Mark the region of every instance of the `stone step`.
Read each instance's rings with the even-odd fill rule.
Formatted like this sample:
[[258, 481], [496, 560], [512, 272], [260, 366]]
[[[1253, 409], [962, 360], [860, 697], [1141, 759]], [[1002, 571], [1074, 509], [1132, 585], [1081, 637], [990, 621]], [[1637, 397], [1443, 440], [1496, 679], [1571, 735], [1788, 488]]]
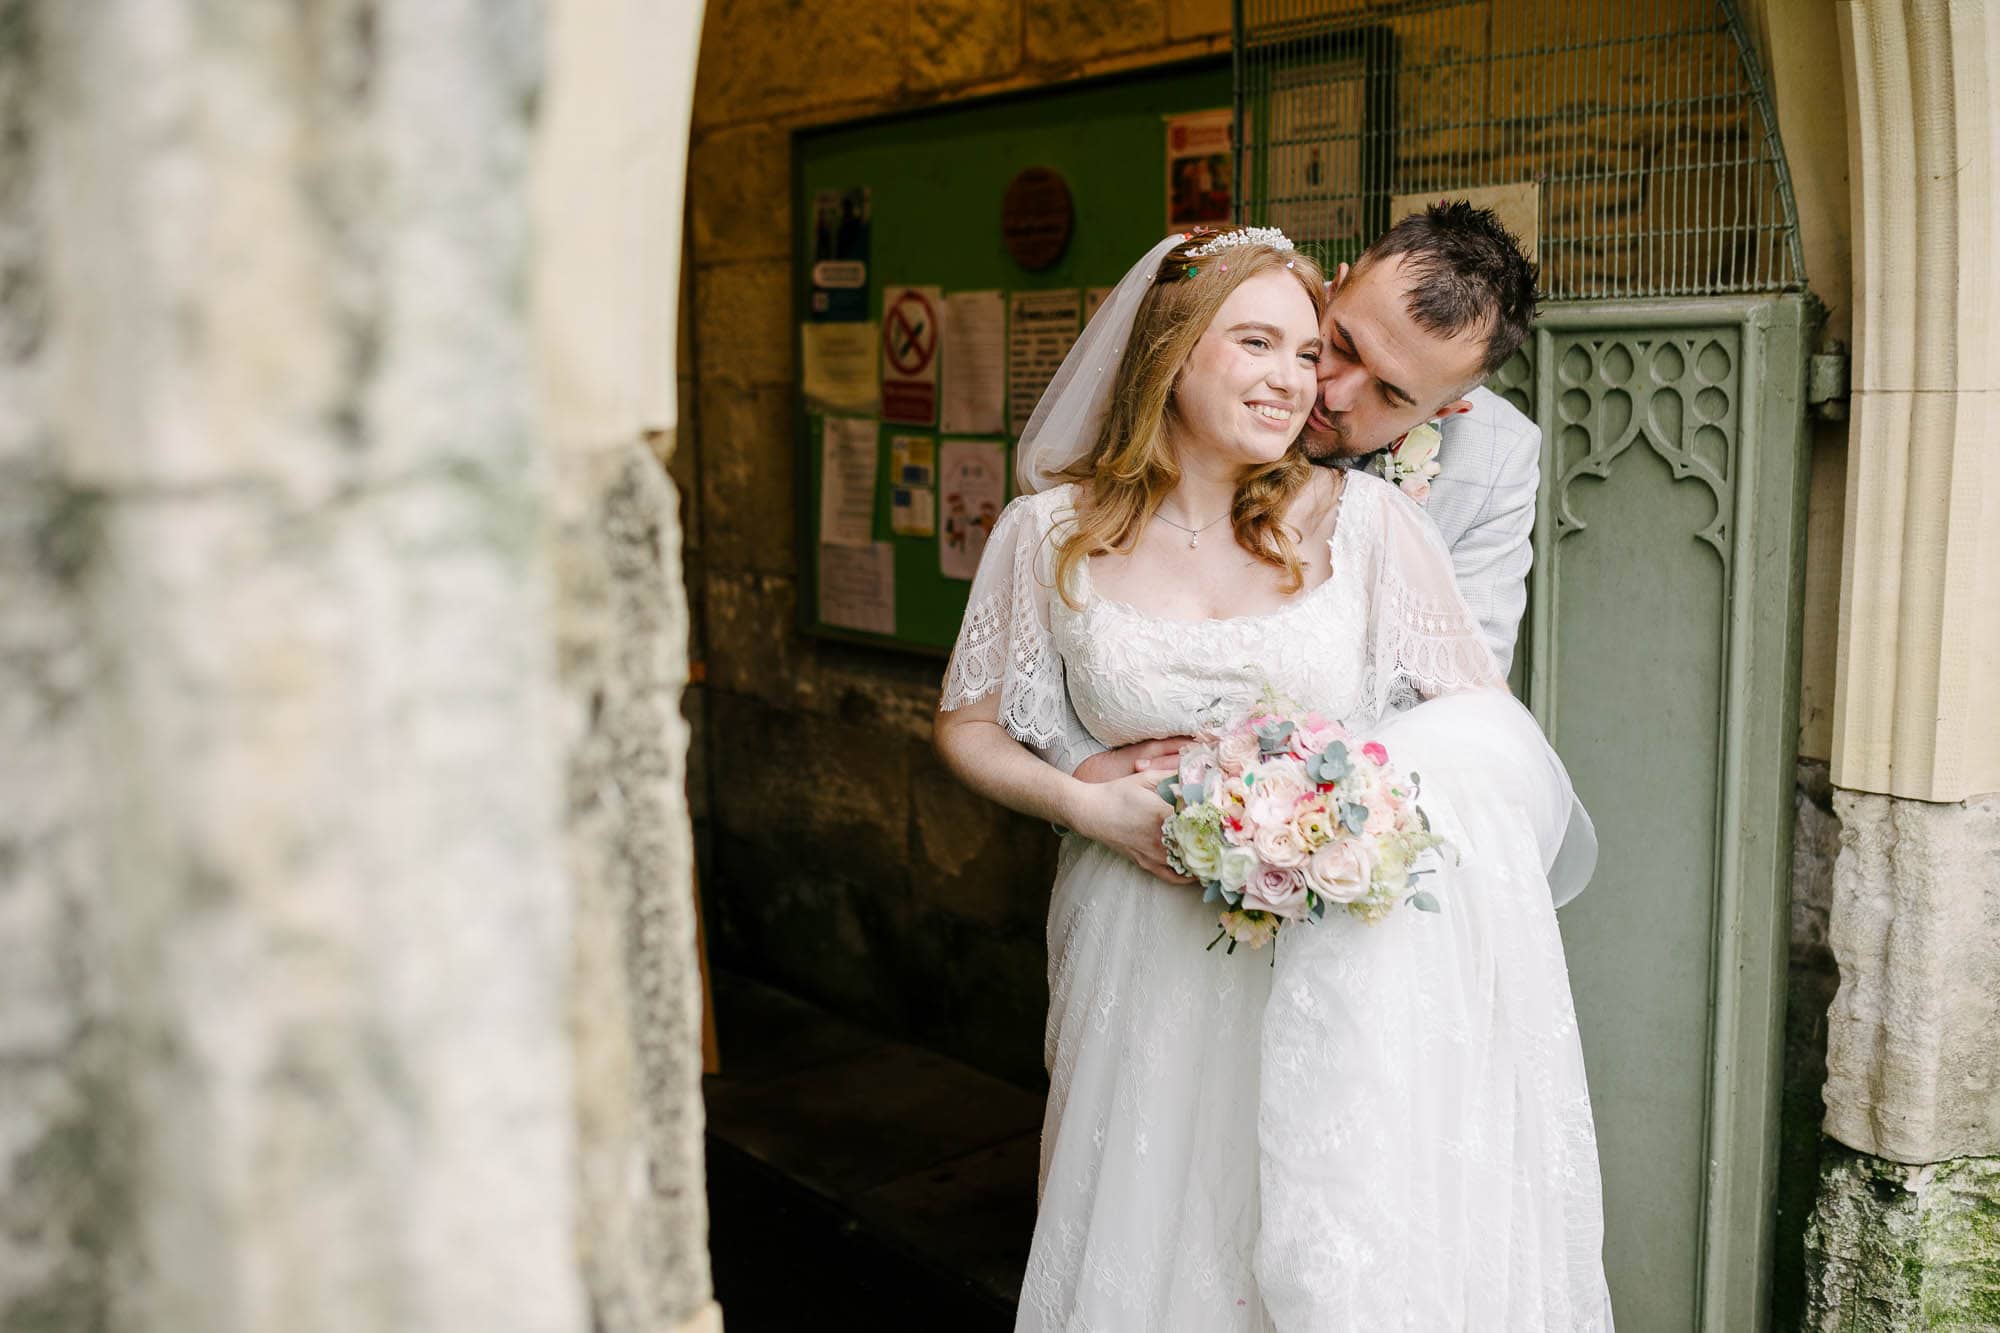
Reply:
[[723, 1072], [706, 1079], [711, 1242], [717, 1295], [730, 1330], [793, 1329], [845, 1314], [868, 1319], [872, 1328], [1010, 1329], [1032, 1226], [1042, 1097], [930, 1052], [883, 1037], [760, 983], [719, 971], [714, 985]]

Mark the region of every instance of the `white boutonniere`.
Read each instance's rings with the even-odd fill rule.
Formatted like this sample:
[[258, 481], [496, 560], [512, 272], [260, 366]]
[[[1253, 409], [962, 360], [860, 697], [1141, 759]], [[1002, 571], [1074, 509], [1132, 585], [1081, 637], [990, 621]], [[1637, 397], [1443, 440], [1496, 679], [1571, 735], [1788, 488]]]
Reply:
[[1400, 441], [1379, 455], [1379, 474], [1421, 505], [1427, 501], [1433, 479], [1441, 472], [1441, 464], [1436, 460], [1443, 440], [1436, 423], [1425, 423], [1410, 430]]

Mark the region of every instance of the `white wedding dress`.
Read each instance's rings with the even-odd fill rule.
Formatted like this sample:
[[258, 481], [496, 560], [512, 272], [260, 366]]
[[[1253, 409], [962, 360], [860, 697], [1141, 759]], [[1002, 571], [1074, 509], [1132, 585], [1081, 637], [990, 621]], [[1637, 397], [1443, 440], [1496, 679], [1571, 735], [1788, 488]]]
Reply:
[[1049, 917], [1048, 1103], [1042, 1145], [1040, 1205], [1016, 1328], [1063, 1333], [1600, 1330], [1612, 1325], [1602, 1270], [1598, 1166], [1578, 1037], [1547, 877], [1572, 802], [1566, 777], [1529, 716], [1503, 691], [1436, 536], [1413, 503], [1375, 477], [1351, 473], [1333, 538], [1331, 577], [1272, 614], [1199, 622], [1158, 619], [1092, 593], [1085, 566], [1072, 607], [1050, 589], [1054, 540], [1073, 503], [1069, 486], [1014, 501], [992, 532], [946, 682], [942, 706], [952, 710], [998, 690], [1002, 725], [1066, 770], [1097, 746], [1189, 732], [1208, 709], [1250, 704], [1267, 687], [1384, 740], [1398, 766], [1422, 773], [1425, 809], [1459, 854], [1430, 881], [1443, 912], [1400, 911], [1375, 928], [1340, 917], [1283, 932], [1275, 952], [1211, 949], [1217, 907], [1077, 835], [1064, 836]]

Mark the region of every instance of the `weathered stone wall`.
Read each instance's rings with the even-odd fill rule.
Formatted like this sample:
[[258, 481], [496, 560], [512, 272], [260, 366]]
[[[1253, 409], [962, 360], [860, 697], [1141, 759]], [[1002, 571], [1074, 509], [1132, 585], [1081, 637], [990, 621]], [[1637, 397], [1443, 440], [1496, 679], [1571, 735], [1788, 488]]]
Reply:
[[557, 0], [544, 8], [548, 73], [537, 116], [532, 289], [540, 429], [554, 466], [556, 652], [562, 709], [567, 868], [573, 910], [567, 1019], [574, 1063], [578, 1248], [594, 1333], [713, 1328], [699, 1083], [702, 1021], [687, 793], [688, 729], [679, 707], [688, 676], [688, 621], [678, 495], [660, 465], [676, 453], [676, 314], [688, 119], [702, 7], [607, 0]]
[[1798, 1329], [1806, 1304], [1806, 1228], [1820, 1188], [1826, 1070], [1826, 1015], [1838, 985], [1838, 971], [1827, 933], [1841, 831], [1825, 763], [1810, 760], [1799, 763], [1793, 835], [1793, 873], [1784, 1038], [1773, 1298], [1778, 1329]]
[[2000, 880], [2000, 799], [1934, 805], [1833, 788], [1823, 764], [1801, 764], [1795, 869], [1774, 1305], [1780, 1329], [1881, 1330], [2000, 1327], [2000, 1083], [1991, 1034], [2000, 1024], [2000, 913], [1990, 887]]
[[[35, 321], [34, 384], [8, 458], [40, 475], [21, 500], [31, 587], [59, 606], [36, 632], [52, 684], [9, 708], [53, 707], [39, 733], [69, 754], [43, 777], [10, 752], [5, 816], [41, 815], [8, 843], [36, 848], [19, 956], [58, 959], [4, 1078], [27, 1081], [31, 1123], [9, 1137], [3, 1194], [41, 1231], [0, 1298], [0, 1324], [205, 1329], [383, 1327], [578, 1328], [585, 1314], [572, 1243], [570, 1071], [562, 1020], [566, 930], [553, 738], [544, 499], [524, 357], [525, 169], [540, 56], [534, 9], [225, 11], [190, 4], [9, 6], [6, 57], [28, 81], [24, 120], [36, 167], [24, 207], [33, 234], [5, 303]], [[63, 682], [87, 689], [82, 708], [64, 709]]]
[[[684, 5], [645, 31], [616, 0], [401, 6], [354, 0], [272, 9], [162, 0], [96, 5], [0, 0], [0, 819], [0, 1330], [651, 1329], [712, 1326], [702, 1207], [696, 989], [678, 698], [686, 632], [674, 499], [648, 440], [672, 440], [635, 386], [671, 386], [671, 327], [649, 366], [642, 313], [671, 299], [673, 248], [651, 294], [594, 227], [617, 210], [546, 185], [573, 177], [679, 208], [680, 161], [596, 172], [593, 144], [658, 144], [684, 131], [694, 22]], [[648, 117], [642, 97], [593, 122], [620, 73], [667, 108]]]
[[1962, 1159], [1912, 1167], [1833, 1146], [1829, 1149], [1820, 1200], [1807, 1238], [1816, 1262], [1810, 1275], [1811, 1333], [1904, 1333], [1908, 1330], [2000, 1330], [2000, 1159]]
[[1803, 1240], [1806, 1327], [1817, 1330], [2000, 1329], [2000, 1061], [1992, 1034], [2000, 1028], [2000, 904], [1991, 888], [2000, 881], [2000, 797], [1940, 805], [1834, 788], [1831, 793], [1840, 846], [1828, 885], [1826, 940], [1838, 967], [1838, 994], [1802, 1007], [1825, 1014], [1823, 1120], [1815, 1207]]
[[1997, 1328], [2000, 1324], [2000, 899], [1992, 892], [2000, 863], [2000, 711], [1990, 702], [2000, 646], [2000, 580], [1993, 577], [2000, 502], [1983, 421], [1994, 393], [1995, 212], [2000, 212], [2000, 176], [1993, 169], [2000, 90], [1987, 75], [1997, 28], [1988, 9], [1936, 3], [1836, 6], [1856, 203], [1855, 366], [1831, 768], [1841, 835], [1827, 929], [1841, 981], [1828, 1013], [1826, 1133], [1821, 1189], [1808, 1240], [1808, 1326], [1816, 1329]]
[[96, 544], [100, 509], [94, 497], [69, 484], [47, 427], [49, 310], [46, 226], [36, 203], [45, 150], [35, 116], [41, 91], [40, 44], [21, 2], [0, 5], [0, 580], [7, 606], [0, 618], [0, 972], [0, 1328], [100, 1328], [109, 1316], [110, 1263], [124, 1241], [120, 1205], [130, 1181], [130, 1165], [115, 1148], [126, 1134], [125, 1107], [113, 1078], [117, 1056], [101, 1027], [92, 1027], [90, 994], [102, 971], [84, 940], [99, 866], [90, 834], [94, 767], [86, 744], [90, 691], [99, 669], [79, 593]]
[[1852, 1147], [1911, 1164], [2000, 1151], [2000, 936], [2000, 804], [2000, 796], [1953, 804], [1935, 804], [1866, 793], [1835, 791], [1843, 845], [1836, 867], [1830, 941], [1841, 966], [1841, 988], [1829, 1014], [1827, 1131]]
[[1006, 814], [963, 791], [931, 754], [928, 741], [941, 662], [812, 641], [798, 633], [789, 132], [797, 127], [1228, 50], [1229, 6], [1215, 0], [958, 0], [908, 7], [839, 0], [810, 5], [746, 0], [714, 6], [704, 30], [689, 181], [692, 366], [682, 418], [693, 434], [689, 569], [707, 683], [690, 714], [697, 718], [707, 924], [714, 958], [1023, 1082], [1040, 1079], [1047, 891], [1053, 876], [1053, 840], [1045, 827]]

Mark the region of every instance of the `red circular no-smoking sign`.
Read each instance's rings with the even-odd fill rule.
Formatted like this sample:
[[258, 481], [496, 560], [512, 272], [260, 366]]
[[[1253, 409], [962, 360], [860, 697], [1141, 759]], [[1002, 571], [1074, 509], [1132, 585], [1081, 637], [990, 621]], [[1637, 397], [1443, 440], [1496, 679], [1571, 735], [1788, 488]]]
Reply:
[[906, 289], [895, 300], [884, 316], [883, 341], [885, 357], [894, 370], [905, 375], [919, 375], [926, 371], [936, 353], [938, 342], [938, 319], [929, 299], [921, 292]]

